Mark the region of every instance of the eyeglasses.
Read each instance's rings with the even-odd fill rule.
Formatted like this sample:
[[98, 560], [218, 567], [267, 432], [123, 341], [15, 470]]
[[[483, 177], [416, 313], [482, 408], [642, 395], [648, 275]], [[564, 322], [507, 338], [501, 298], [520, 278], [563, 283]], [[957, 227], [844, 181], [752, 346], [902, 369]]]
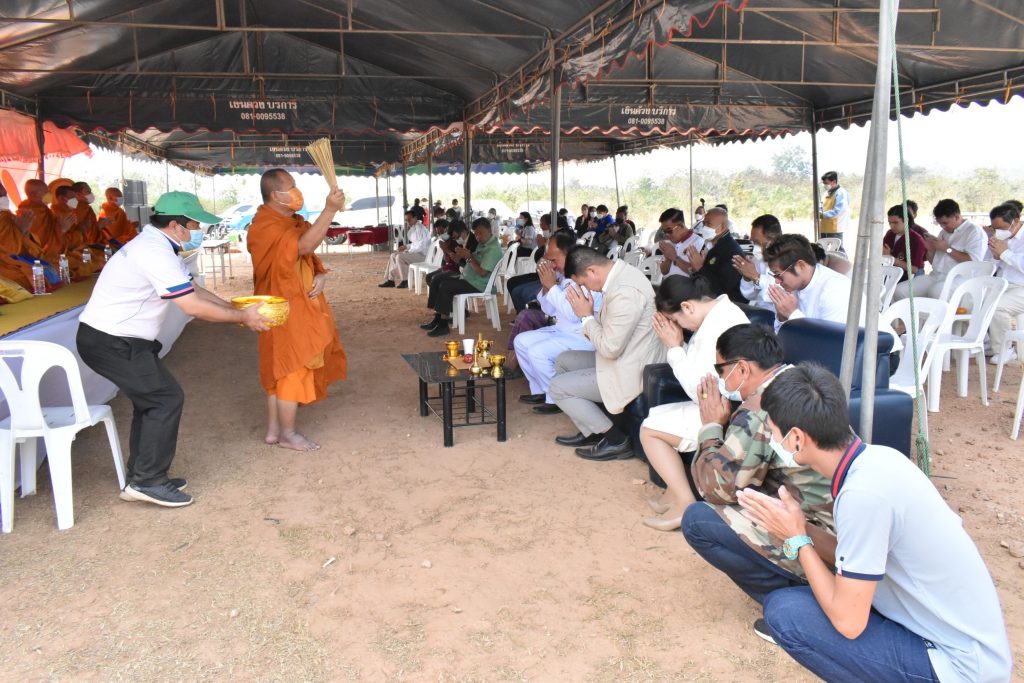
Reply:
[[725, 368], [729, 366], [729, 365], [733, 365], [741, 361], [751, 362], [750, 359], [744, 358], [737, 358], [733, 359], [713, 364], [714, 369], [719, 376], [721, 376]]
[[768, 271], [768, 275], [777, 281], [782, 281], [784, 275], [788, 272], [792, 271], [796, 267], [796, 262], [795, 262], [782, 271], [778, 273]]

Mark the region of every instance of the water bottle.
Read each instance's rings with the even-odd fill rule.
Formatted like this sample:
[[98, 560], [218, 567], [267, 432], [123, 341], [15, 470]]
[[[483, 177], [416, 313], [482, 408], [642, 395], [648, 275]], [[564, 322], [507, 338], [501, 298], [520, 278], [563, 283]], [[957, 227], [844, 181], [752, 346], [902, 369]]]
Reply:
[[61, 281], [65, 284], [70, 284], [71, 280], [69, 264], [66, 254], [61, 254], [59, 261], [59, 273]]
[[35, 260], [32, 269], [33, 294], [40, 295], [46, 294], [46, 281], [44, 267], [40, 260]]
[[112, 248], [108, 244], [104, 248], [104, 261], [107, 262], [109, 261], [113, 254]]
[[91, 249], [87, 247], [82, 251], [82, 263], [92, 263], [92, 258]]

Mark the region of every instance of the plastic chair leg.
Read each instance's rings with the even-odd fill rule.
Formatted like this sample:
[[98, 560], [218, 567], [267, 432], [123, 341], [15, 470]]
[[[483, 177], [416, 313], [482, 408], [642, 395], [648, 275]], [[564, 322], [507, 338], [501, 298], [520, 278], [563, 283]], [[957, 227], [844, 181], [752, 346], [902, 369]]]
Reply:
[[71, 463], [71, 439], [51, 432], [46, 439], [47, 457], [54, 498], [58, 529], [63, 530], [70, 528], [74, 525], [74, 514]]
[[983, 352], [979, 349], [976, 359], [976, 363], [978, 367], [979, 373], [980, 390], [982, 405], [989, 406], [987, 380], [987, 372], [986, 359]]
[[9, 431], [0, 432], [0, 450], [2, 454], [0, 458], [0, 516], [2, 516], [2, 533], [10, 533], [13, 529], [14, 495], [14, 469], [16, 446]]
[[465, 334], [465, 308], [467, 303], [465, 299], [462, 295], [457, 295], [453, 301], [453, 320], [461, 336]]
[[957, 390], [958, 396], [963, 397], [967, 396], [969, 380], [969, 351], [964, 349], [959, 349], [955, 352], [957, 364]]
[[119, 490], [123, 490], [126, 484], [125, 479], [125, 468], [122, 451], [120, 446], [119, 439], [112, 416], [101, 420], [104, 424], [114, 461], [115, 469], [118, 480]]
[[927, 383], [928, 407], [928, 411], [933, 412], [939, 412], [940, 408], [940, 395], [942, 375], [943, 372], [941, 364], [933, 362], [929, 369], [929, 375]]
[[1015, 440], [1018, 439], [1021, 427], [1022, 417], [1024, 414], [1024, 380], [1022, 380], [1017, 399], [1013, 426], [1011, 434], [1011, 439]]
[[500, 314], [497, 297], [487, 299], [485, 303], [488, 315], [496, 331], [501, 331], [501, 326]]
[[21, 493], [21, 497], [35, 494], [37, 489], [36, 478], [36, 474], [38, 466], [37, 447], [38, 437], [28, 437], [19, 445], [18, 450], [20, 455]]
[[1004, 370], [1006, 356], [1011, 346], [1011, 340], [1007, 338], [1004, 341], [1002, 348], [996, 350], [999, 359], [992, 388], [993, 392], [998, 392], [1001, 384], [1002, 375]]

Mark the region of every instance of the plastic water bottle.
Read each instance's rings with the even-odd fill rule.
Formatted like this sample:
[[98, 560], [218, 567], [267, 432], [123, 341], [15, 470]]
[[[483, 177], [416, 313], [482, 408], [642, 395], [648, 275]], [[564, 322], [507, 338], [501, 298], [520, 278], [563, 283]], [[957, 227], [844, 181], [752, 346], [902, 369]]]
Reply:
[[59, 274], [61, 279], [64, 284], [70, 284], [71, 280], [69, 264], [66, 254], [61, 254], [59, 261]]
[[109, 261], [113, 254], [113, 252], [110, 246], [106, 245], [104, 248], [104, 261], [107, 262]]
[[92, 263], [92, 254], [90, 248], [86, 247], [82, 253], [82, 259], [83, 263]]
[[40, 260], [35, 260], [32, 269], [33, 294], [40, 295], [46, 294], [46, 281], [44, 267]]

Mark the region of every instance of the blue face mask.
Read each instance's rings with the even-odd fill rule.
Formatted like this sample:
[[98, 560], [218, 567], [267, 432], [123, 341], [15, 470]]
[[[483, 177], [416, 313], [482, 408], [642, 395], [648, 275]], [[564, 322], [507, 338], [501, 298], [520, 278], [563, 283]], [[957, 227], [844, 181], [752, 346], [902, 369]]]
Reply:
[[795, 452], [787, 450], [783, 444], [792, 432], [792, 428], [780, 441], [776, 441], [773, 436], [770, 440], [769, 445], [777, 454], [784, 467], [791, 468], [802, 466], [795, 461]]
[[738, 366], [738, 363], [733, 365], [733, 369], [727, 374], [725, 378], [719, 377], [718, 380], [718, 384], [719, 390], [723, 397], [731, 401], [741, 402], [743, 398], [738, 388], [732, 391], [729, 391], [726, 386], [727, 379], [731, 376]]
[[183, 251], [187, 251], [199, 248], [203, 240], [204, 232], [198, 229], [196, 230], [190, 230], [190, 238], [188, 242], [182, 244], [181, 247]]

